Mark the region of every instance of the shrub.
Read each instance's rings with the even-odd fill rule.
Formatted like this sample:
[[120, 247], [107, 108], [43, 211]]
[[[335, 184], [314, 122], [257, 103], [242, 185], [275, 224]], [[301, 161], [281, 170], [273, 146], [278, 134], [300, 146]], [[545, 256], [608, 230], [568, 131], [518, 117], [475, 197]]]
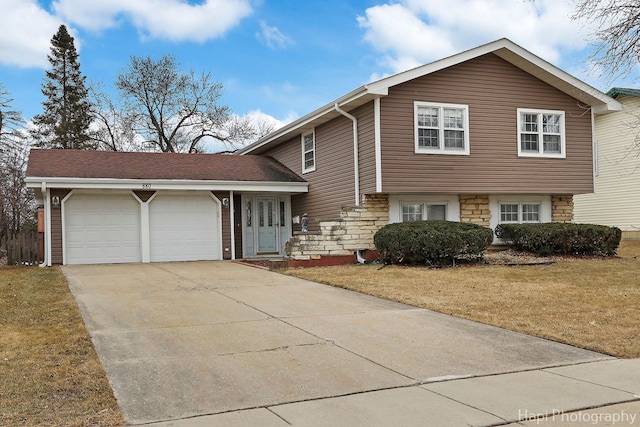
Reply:
[[497, 226], [495, 231], [498, 238], [507, 243], [513, 244], [516, 248], [535, 253], [540, 256], [555, 254], [570, 255], [601, 255], [606, 256], [615, 255], [621, 238], [621, 232], [619, 228], [600, 225], [565, 223], [545, 223], [541, 224], [502, 224]]
[[436, 220], [395, 223], [390, 224], [380, 229], [374, 236], [374, 243], [382, 258], [385, 263], [425, 264], [430, 265], [451, 265], [459, 258], [476, 259], [481, 258], [483, 252], [493, 240], [493, 234], [491, 229], [474, 224]]

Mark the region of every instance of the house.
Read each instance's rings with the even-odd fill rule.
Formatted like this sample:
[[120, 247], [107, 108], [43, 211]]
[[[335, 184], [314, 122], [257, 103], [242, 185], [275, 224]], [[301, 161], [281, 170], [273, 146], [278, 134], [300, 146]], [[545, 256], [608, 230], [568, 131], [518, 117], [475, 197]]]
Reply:
[[[43, 206], [47, 263], [144, 262], [287, 255], [291, 261], [332, 262], [341, 257], [349, 261], [373, 248], [373, 233], [389, 222], [425, 219], [442, 219], [477, 223], [494, 228], [500, 222], [573, 221], [573, 196], [593, 192], [594, 163], [592, 134], [594, 117], [622, 109], [620, 103], [504, 38], [441, 60], [364, 85], [230, 155], [151, 153], [83, 152], [60, 150], [33, 150], [27, 172], [27, 185], [35, 189]], [[300, 230], [308, 219], [308, 233]]]
[[606, 94], [623, 104], [623, 110], [604, 115], [598, 115], [595, 119], [596, 164], [594, 193], [577, 195], [574, 200], [575, 222], [600, 224], [618, 227], [623, 231], [623, 238], [640, 238], [640, 89], [613, 88]]
[[364, 85], [239, 151], [241, 155], [266, 155], [274, 158], [308, 181], [309, 192], [291, 196], [293, 215], [308, 214], [310, 233], [295, 233], [288, 245], [288, 253], [292, 258], [306, 259], [324, 255], [345, 255], [355, 250], [372, 248], [373, 233], [385, 223], [423, 219], [441, 219], [476, 223], [494, 228], [498, 223], [573, 221], [573, 195], [593, 192], [593, 117], [622, 109], [620, 103], [506, 39], [496, 41], [429, 64]]
[[101, 151], [33, 149], [29, 156], [26, 184], [35, 190], [43, 212], [45, 251], [45, 264], [121, 263], [231, 259], [254, 256], [283, 254], [284, 242], [291, 233], [290, 218], [290, 195], [308, 191], [308, 183], [276, 161], [266, 156], [237, 156], [222, 154], [135, 153]]

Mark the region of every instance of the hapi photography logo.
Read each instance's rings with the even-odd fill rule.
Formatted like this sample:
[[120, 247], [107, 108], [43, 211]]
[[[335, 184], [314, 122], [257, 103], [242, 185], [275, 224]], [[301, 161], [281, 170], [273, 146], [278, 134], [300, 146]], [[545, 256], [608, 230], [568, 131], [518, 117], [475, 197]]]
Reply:
[[530, 412], [527, 410], [520, 410], [518, 415], [519, 421], [536, 421], [537, 424], [542, 424], [550, 421], [555, 422], [580, 423], [584, 425], [635, 425], [635, 423], [638, 413], [630, 413], [623, 410], [616, 412], [585, 412], [581, 411], [571, 412], [565, 412], [555, 409], [551, 411], [539, 412]]

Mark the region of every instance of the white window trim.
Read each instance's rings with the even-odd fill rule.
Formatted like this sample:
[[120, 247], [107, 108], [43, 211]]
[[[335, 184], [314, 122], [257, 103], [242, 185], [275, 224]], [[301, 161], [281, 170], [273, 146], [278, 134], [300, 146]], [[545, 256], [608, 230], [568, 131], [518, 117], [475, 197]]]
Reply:
[[[495, 229], [500, 223], [500, 204], [540, 204], [540, 223], [545, 223], [552, 222], [552, 209], [551, 196], [547, 195], [533, 194], [529, 195], [505, 194], [503, 195], [489, 195], [491, 216], [490, 223], [490, 228], [495, 230]], [[494, 235], [494, 244], [502, 244], [502, 241]]]
[[[316, 152], [316, 147], [315, 130], [301, 134], [301, 140], [302, 162], [302, 172], [303, 174], [315, 171], [316, 169], [316, 163], [317, 159]], [[308, 168], [306, 167], [305, 154], [313, 150], [313, 157], [314, 161], [313, 166]], [[312, 134], [313, 140], [313, 149], [305, 152], [305, 137]]]
[[[560, 110], [541, 110], [535, 109], [517, 108], [517, 136], [518, 156], [523, 157], [561, 158], [566, 158], [566, 144], [565, 121], [565, 112]], [[544, 153], [544, 147], [542, 135], [542, 120], [539, 121], [539, 127], [538, 136], [539, 134], [538, 152], [526, 151], [522, 151], [521, 130], [521, 119], [522, 113], [542, 115], [543, 114], [553, 114], [560, 115], [560, 144], [561, 146], [560, 153]]]
[[[538, 223], [542, 222], [542, 201], [498, 201], [498, 224], [519, 224]], [[518, 221], [501, 221], [501, 209], [502, 205], [518, 205]], [[537, 221], [527, 221], [523, 220], [524, 213], [523, 210], [523, 205], [535, 205], [539, 206], [538, 214], [539, 218]]]
[[[414, 101], [414, 139], [415, 153], [424, 154], [468, 155], [470, 154], [469, 133], [469, 109], [468, 105], [454, 104], [432, 103], [428, 102]], [[439, 135], [440, 147], [436, 149], [437, 148], [419, 147], [419, 140], [418, 111], [419, 107], [424, 107], [439, 108], [440, 112]], [[462, 109], [463, 113], [464, 127], [463, 125], [464, 139], [464, 149], [447, 149], [444, 145], [444, 128], [442, 122], [442, 112], [443, 108], [449, 108]]]
[[428, 206], [435, 205], [445, 205], [445, 219], [447, 218], [449, 209], [449, 203], [446, 201], [436, 201], [414, 200], [400, 200], [400, 222], [404, 222], [403, 211], [403, 205], [421, 205], [421, 210], [422, 208], [421, 215], [424, 219], [428, 211]]
[[457, 195], [441, 194], [389, 194], [389, 223], [395, 223], [402, 222], [402, 204], [406, 204], [441, 205], [446, 205], [446, 221], [460, 221], [460, 207], [459, 200]]

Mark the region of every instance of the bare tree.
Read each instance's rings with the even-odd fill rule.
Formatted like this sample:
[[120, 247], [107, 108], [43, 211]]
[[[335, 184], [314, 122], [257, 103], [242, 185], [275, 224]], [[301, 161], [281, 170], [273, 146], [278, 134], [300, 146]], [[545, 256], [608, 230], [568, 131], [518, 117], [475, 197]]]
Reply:
[[640, 2], [636, 0], [579, 0], [573, 18], [579, 20], [585, 20], [595, 25], [595, 30], [591, 35], [596, 49], [591, 59], [602, 68], [602, 75], [610, 75], [610, 82], [619, 77], [629, 75], [640, 61]]
[[24, 130], [25, 123], [20, 112], [11, 107], [12, 100], [4, 87], [0, 83], [0, 236], [20, 231], [24, 225], [32, 221], [35, 209], [33, 195], [26, 188], [24, 181], [29, 146], [26, 132]]
[[97, 144], [97, 148], [101, 150], [114, 151], [144, 151], [144, 147], [140, 139], [135, 132], [135, 117], [114, 102], [108, 94], [102, 89], [101, 85], [94, 83], [89, 87], [89, 94], [92, 105], [91, 113], [93, 118], [91, 129], [89, 134], [92, 140]]
[[144, 146], [153, 146], [155, 150], [166, 152], [202, 152], [206, 142], [218, 142], [230, 148], [235, 149], [247, 142], [260, 137], [265, 130], [253, 125], [248, 118], [242, 119], [233, 115], [228, 106], [219, 104], [223, 88], [222, 84], [211, 79], [210, 73], [196, 74], [192, 71], [186, 74], [179, 72], [179, 64], [173, 56], [165, 55], [156, 61], [149, 57], [144, 58], [133, 56], [127, 68], [118, 75], [116, 86], [124, 100], [121, 109], [124, 116], [134, 125], [134, 133], [141, 138]]
[[18, 145], [22, 136], [21, 130], [23, 129], [25, 124], [20, 111], [14, 110], [11, 105], [13, 100], [5, 89], [1, 82], [0, 84], [0, 152], [4, 152]]
[[22, 143], [14, 145], [8, 148], [0, 154], [0, 235], [19, 232], [26, 226], [35, 223], [35, 201], [32, 191], [28, 190], [24, 182], [28, 155], [30, 146], [25, 136], [22, 140]]

